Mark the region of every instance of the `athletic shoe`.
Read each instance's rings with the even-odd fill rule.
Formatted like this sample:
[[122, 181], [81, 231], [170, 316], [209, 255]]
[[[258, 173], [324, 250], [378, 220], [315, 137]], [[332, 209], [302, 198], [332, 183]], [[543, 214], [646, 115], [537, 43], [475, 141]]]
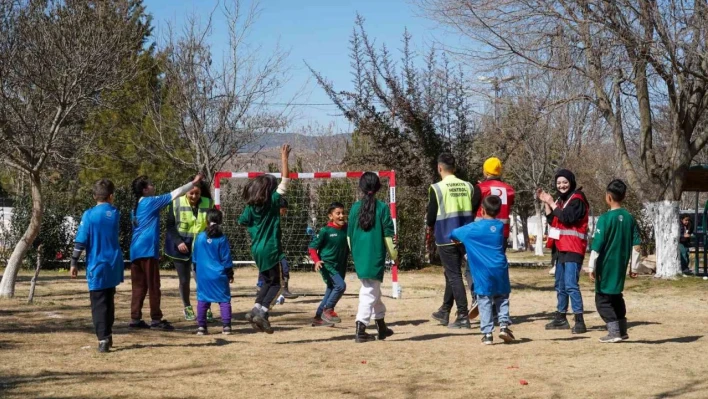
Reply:
[[247, 312], [245, 316], [247, 321], [251, 324], [252, 328], [253, 328], [259, 332], [263, 332], [263, 329], [255, 323], [254, 319], [255, 315], [258, 311], [254, 308], [253, 308]]
[[150, 326], [151, 329], [159, 329], [165, 331], [170, 331], [174, 330], [174, 328], [168, 321], [163, 319], [163, 320], [153, 320]]
[[253, 317], [253, 321], [258, 329], [269, 334], [273, 334], [274, 331], [269, 321], [269, 317], [268, 313], [263, 312], [261, 313], [256, 313]]
[[222, 333], [224, 335], [230, 335], [232, 334], [232, 330], [231, 326], [223, 326]]
[[207, 327], [198, 327], [196, 331], [196, 335], [201, 336], [208, 335], [208, 331]]
[[493, 343], [493, 335], [491, 334], [484, 334], [481, 340], [482, 344], [487, 345], [492, 345]]
[[599, 342], [604, 343], [615, 343], [620, 342], [622, 341], [622, 337], [618, 335], [609, 334], [605, 336], [600, 338], [599, 337]]
[[619, 321], [616, 321], [607, 323], [607, 328], [608, 334], [598, 340], [602, 343], [616, 343], [622, 341], [622, 337], [620, 331], [620, 325]]
[[450, 312], [439, 309], [439, 310], [433, 313], [432, 313], [431, 317], [442, 325], [447, 326], [449, 323]]
[[184, 308], [184, 316], [185, 320], [189, 321], [193, 321], [196, 320], [195, 312], [194, 311], [192, 306], [188, 306]]
[[141, 320], [134, 320], [129, 324], [129, 328], [148, 329], [150, 328], [150, 324], [149, 326], [145, 321]]
[[339, 323], [342, 321], [341, 320], [332, 309], [325, 309], [323, 313], [321, 318], [325, 321], [329, 323]]
[[109, 342], [108, 340], [100, 340], [98, 346], [98, 352], [103, 353], [107, 353], [110, 351], [110, 347]]
[[505, 343], [509, 343], [515, 341], [515, 338], [511, 330], [507, 327], [501, 327], [499, 336]]
[[330, 322], [328, 322], [324, 320], [320, 317], [314, 317], [312, 320], [311, 326], [314, 327], [329, 327], [334, 326], [334, 324]]
[[470, 329], [471, 327], [469, 319], [467, 312], [463, 313], [465, 314], [458, 314], [458, 315], [455, 321], [449, 324], [448, 323], [448, 328], [451, 329]]
[[210, 323], [214, 322], [214, 318], [211, 309], [208, 309], [206, 314], [207, 322]]
[[565, 313], [555, 312], [553, 320], [545, 325], [545, 329], [548, 330], [569, 329], [570, 327], [569, 323], [567, 320]]

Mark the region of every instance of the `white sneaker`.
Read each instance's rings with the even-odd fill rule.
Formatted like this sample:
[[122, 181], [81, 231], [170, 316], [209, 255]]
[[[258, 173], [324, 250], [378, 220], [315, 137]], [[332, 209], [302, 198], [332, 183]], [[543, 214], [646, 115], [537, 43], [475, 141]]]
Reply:
[[556, 267], [555, 265], [549, 270], [548, 274], [552, 276], [556, 275], [555, 274]]

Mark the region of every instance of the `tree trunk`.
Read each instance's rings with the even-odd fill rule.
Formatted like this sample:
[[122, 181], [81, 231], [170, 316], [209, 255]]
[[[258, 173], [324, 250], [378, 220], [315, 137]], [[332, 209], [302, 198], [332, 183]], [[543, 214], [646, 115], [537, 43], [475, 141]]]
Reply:
[[528, 221], [529, 215], [527, 214], [520, 214], [521, 220], [521, 224], [524, 240], [524, 250], [526, 251], [530, 251], [529, 231], [528, 226]]
[[537, 200], [534, 205], [536, 212], [538, 216], [538, 222], [536, 242], [534, 246], [534, 251], [536, 256], [543, 256], [543, 237], [544, 229], [543, 222], [544, 216], [543, 211], [543, 207]]
[[31, 282], [28, 299], [28, 304], [32, 304], [34, 296], [36, 286], [36, 282], [41, 269], [43, 260], [42, 255], [43, 246], [41, 243], [37, 248], [37, 259], [35, 271], [33, 278], [32, 277]]
[[655, 277], [662, 278], [672, 278], [681, 274], [678, 248], [680, 231], [679, 228], [679, 201], [673, 201], [665, 200], [649, 203], [645, 206], [652, 218], [655, 233], [656, 255], [656, 273]]
[[519, 249], [518, 232], [518, 221], [515, 213], [512, 212], [511, 217], [511, 224], [512, 244], [512, 248], [514, 251], [518, 251]]
[[41, 227], [43, 212], [43, 203], [40, 177], [38, 172], [34, 172], [29, 175], [32, 200], [32, 212], [30, 222], [25, 232], [14, 248], [0, 283], [0, 297], [5, 298], [12, 298], [14, 295], [16, 279], [26, 253], [38, 235]]

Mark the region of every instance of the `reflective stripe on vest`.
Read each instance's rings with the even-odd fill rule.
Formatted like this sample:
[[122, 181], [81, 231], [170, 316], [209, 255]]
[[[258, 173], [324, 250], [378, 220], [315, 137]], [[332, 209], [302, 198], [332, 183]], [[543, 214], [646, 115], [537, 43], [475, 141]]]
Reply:
[[197, 217], [194, 216], [193, 209], [189, 203], [187, 198], [183, 196], [177, 199], [173, 205], [174, 210], [175, 222], [178, 234], [183, 238], [193, 238], [201, 232], [205, 230], [207, 225], [206, 218], [206, 212], [213, 207], [212, 200], [204, 197], [201, 198], [198, 207]]
[[550, 226], [559, 230], [559, 239], [553, 239], [549, 237], [547, 243], [547, 248], [553, 248], [554, 244], [558, 251], [576, 253], [581, 255], [585, 254], [587, 247], [587, 232], [589, 217], [589, 205], [582, 195], [578, 193], [573, 193], [566, 202], [559, 205], [563, 210], [569, 202], [575, 199], [582, 201], [586, 209], [583, 218], [572, 225], [565, 225], [561, 223], [557, 217], [554, 217]]
[[455, 229], [471, 222], [473, 218], [471, 199], [472, 198], [473, 188], [471, 184], [453, 176], [448, 176], [440, 182], [430, 186], [435, 191], [438, 208], [438, 212], [436, 218], [434, 236], [437, 245], [448, 245], [453, 243], [450, 237], [451, 232]]

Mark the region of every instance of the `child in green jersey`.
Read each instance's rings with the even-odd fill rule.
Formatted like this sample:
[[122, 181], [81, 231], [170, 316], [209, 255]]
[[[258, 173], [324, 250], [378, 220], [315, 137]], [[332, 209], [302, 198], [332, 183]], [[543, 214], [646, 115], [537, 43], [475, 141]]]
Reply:
[[321, 229], [309, 246], [309, 253], [315, 265], [315, 270], [320, 272], [327, 287], [323, 298], [313, 319], [312, 326], [330, 326], [341, 321], [334, 309], [346, 290], [345, 278], [349, 253], [349, 249], [347, 241], [346, 218], [344, 210], [344, 205], [338, 202], [333, 202], [328, 209], [329, 223]]
[[279, 186], [274, 176], [267, 174], [261, 175], [250, 181], [244, 188], [242, 196], [247, 205], [239, 218], [239, 224], [246, 226], [251, 239], [251, 252], [259, 271], [263, 277], [264, 283], [257, 295], [253, 309], [246, 314], [246, 319], [258, 330], [272, 335], [273, 331], [269, 319], [269, 311], [281, 291], [281, 280], [282, 274], [280, 261], [284, 258], [281, 242], [280, 209], [281, 196], [285, 195], [289, 181], [288, 159], [291, 149], [290, 145], [284, 144], [281, 149], [281, 182]]
[[386, 325], [384, 319], [386, 308], [381, 299], [381, 284], [383, 280], [385, 266], [386, 250], [393, 261], [397, 260], [397, 251], [393, 245], [394, 227], [389, 208], [387, 204], [375, 198], [376, 193], [380, 190], [381, 184], [378, 176], [371, 172], [365, 172], [360, 179], [359, 187], [363, 194], [363, 198], [352, 206], [350, 213], [352, 217], [348, 226], [347, 234], [357, 275], [362, 284], [359, 295], [359, 306], [356, 318], [356, 329], [355, 342], [366, 342], [377, 339], [373, 335], [369, 335], [365, 330], [373, 315], [378, 333], [378, 339], [384, 339], [394, 333]]
[[592, 250], [588, 266], [591, 279], [595, 281], [595, 299], [597, 311], [607, 325], [608, 335], [599, 339], [602, 343], [613, 343], [628, 339], [626, 313], [626, 308], [622, 293], [630, 257], [632, 262], [630, 277], [635, 278], [640, 255], [639, 253], [641, 241], [638, 232], [638, 227], [633, 217], [626, 209], [622, 208], [622, 202], [625, 197], [627, 186], [620, 180], [616, 179], [608, 184], [605, 200], [611, 209], [598, 219], [593, 237]]

